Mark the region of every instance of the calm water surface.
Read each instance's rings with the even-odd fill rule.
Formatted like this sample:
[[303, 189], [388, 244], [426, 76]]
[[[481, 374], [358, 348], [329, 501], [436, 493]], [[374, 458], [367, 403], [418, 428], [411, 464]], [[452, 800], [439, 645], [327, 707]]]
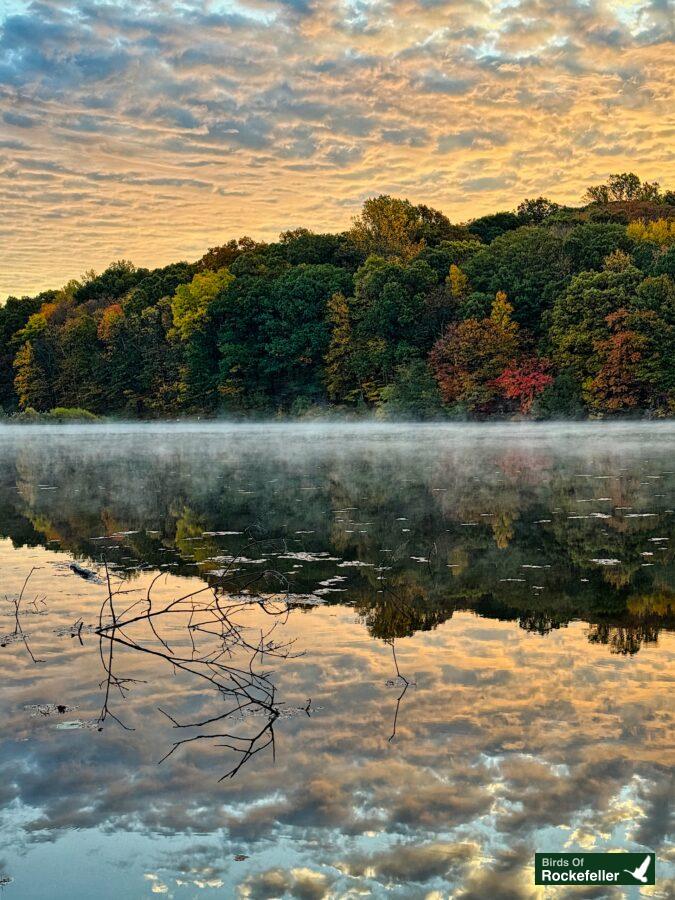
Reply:
[[[654, 424], [629, 426], [178, 426], [50, 429], [0, 428], [0, 797], [0, 870], [7, 898], [117, 898], [403, 898], [674, 897], [668, 838], [673, 758], [675, 426]], [[533, 886], [533, 852], [564, 849], [656, 850], [659, 856], [657, 888], [544, 890]]]

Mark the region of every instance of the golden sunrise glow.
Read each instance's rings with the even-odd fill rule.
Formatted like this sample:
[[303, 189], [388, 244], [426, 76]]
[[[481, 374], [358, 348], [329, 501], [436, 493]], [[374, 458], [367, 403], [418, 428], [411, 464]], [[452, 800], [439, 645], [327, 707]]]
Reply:
[[455, 222], [501, 208], [512, 208], [526, 196], [546, 195], [560, 202], [578, 202], [586, 186], [628, 168], [667, 186], [674, 179], [672, 25], [667, 4], [655, 2], [437, 0], [283, 0], [86, 3], [82, 0], [27, 3], [7, 0], [0, 24], [0, 185], [2, 196], [0, 298], [56, 287], [90, 267], [99, 270], [120, 256], [149, 267], [199, 257], [206, 248], [243, 234], [266, 239], [300, 224], [320, 231], [346, 228], [365, 197], [387, 192], [442, 209]]

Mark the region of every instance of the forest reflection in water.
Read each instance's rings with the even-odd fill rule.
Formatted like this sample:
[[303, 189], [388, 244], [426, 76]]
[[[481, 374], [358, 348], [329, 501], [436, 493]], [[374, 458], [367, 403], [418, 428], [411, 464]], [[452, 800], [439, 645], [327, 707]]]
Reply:
[[[669, 426], [586, 426], [565, 429], [526, 427], [201, 427], [0, 431], [0, 565], [3, 621], [2, 678], [4, 805], [0, 874], [6, 870], [16, 896], [60, 896], [49, 883], [50, 848], [61, 855], [63, 896], [90, 896], [83, 857], [94, 852], [109, 869], [111, 882], [98, 896], [191, 895], [199, 886], [217, 896], [288, 897], [373, 896], [536, 897], [531, 870], [533, 849], [639, 847], [662, 850], [668, 825], [673, 611], [673, 429]], [[31, 653], [16, 635], [16, 600], [33, 565], [20, 619]], [[246, 756], [247, 741], [260, 732], [262, 752]], [[111, 634], [118, 638], [112, 667], [108, 665]], [[226, 683], [213, 678], [219, 666], [228, 668]]]

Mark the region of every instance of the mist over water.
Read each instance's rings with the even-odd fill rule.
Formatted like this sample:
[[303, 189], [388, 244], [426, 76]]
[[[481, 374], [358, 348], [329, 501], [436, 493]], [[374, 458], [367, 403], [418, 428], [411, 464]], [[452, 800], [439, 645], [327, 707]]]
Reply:
[[[669, 423], [492, 424], [264, 423], [193, 423], [0, 427], [0, 596], [0, 697], [4, 811], [0, 832], [0, 873], [12, 878], [7, 897], [205, 896], [224, 897], [539, 897], [531, 872], [534, 849], [649, 849], [659, 853], [659, 889], [668, 893], [666, 845], [672, 767], [675, 426]], [[105, 565], [114, 583], [120, 609], [146, 597], [150, 584], [157, 604], [212, 584], [222, 598], [283, 597], [289, 608], [274, 637], [292, 642], [293, 654], [268, 663], [283, 713], [275, 724], [275, 749], [256, 754], [232, 779], [218, 780], [232, 765], [232, 752], [209, 738], [182, 747], [157, 766], [177, 738], [172, 722], [216, 715], [225, 702], [219, 691], [149, 654], [120, 646], [115, 665], [130, 689], [114, 692], [110, 717], [98, 731], [105, 672], [95, 631], [106, 595]], [[162, 652], [162, 638], [181, 656], [193, 653], [186, 623], [178, 616], [156, 635], [143, 631], [144, 646]], [[250, 602], [241, 614], [244, 635], [258, 634], [270, 619], [263, 607]], [[259, 712], [231, 723], [237, 734], [254, 732]], [[17, 634], [15, 601], [34, 566], [23, 600], [22, 633]]]

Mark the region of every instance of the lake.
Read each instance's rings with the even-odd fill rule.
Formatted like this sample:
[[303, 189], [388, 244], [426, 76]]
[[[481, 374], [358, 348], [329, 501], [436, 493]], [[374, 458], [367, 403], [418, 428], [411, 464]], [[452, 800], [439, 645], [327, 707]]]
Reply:
[[[196, 424], [0, 428], [0, 683], [2, 794], [0, 873], [7, 898], [300, 898], [493, 898], [674, 896], [673, 848], [667, 844], [673, 764], [675, 426], [667, 423], [550, 425], [226, 425]], [[656, 850], [657, 888], [545, 889], [533, 886], [534, 851]]]

